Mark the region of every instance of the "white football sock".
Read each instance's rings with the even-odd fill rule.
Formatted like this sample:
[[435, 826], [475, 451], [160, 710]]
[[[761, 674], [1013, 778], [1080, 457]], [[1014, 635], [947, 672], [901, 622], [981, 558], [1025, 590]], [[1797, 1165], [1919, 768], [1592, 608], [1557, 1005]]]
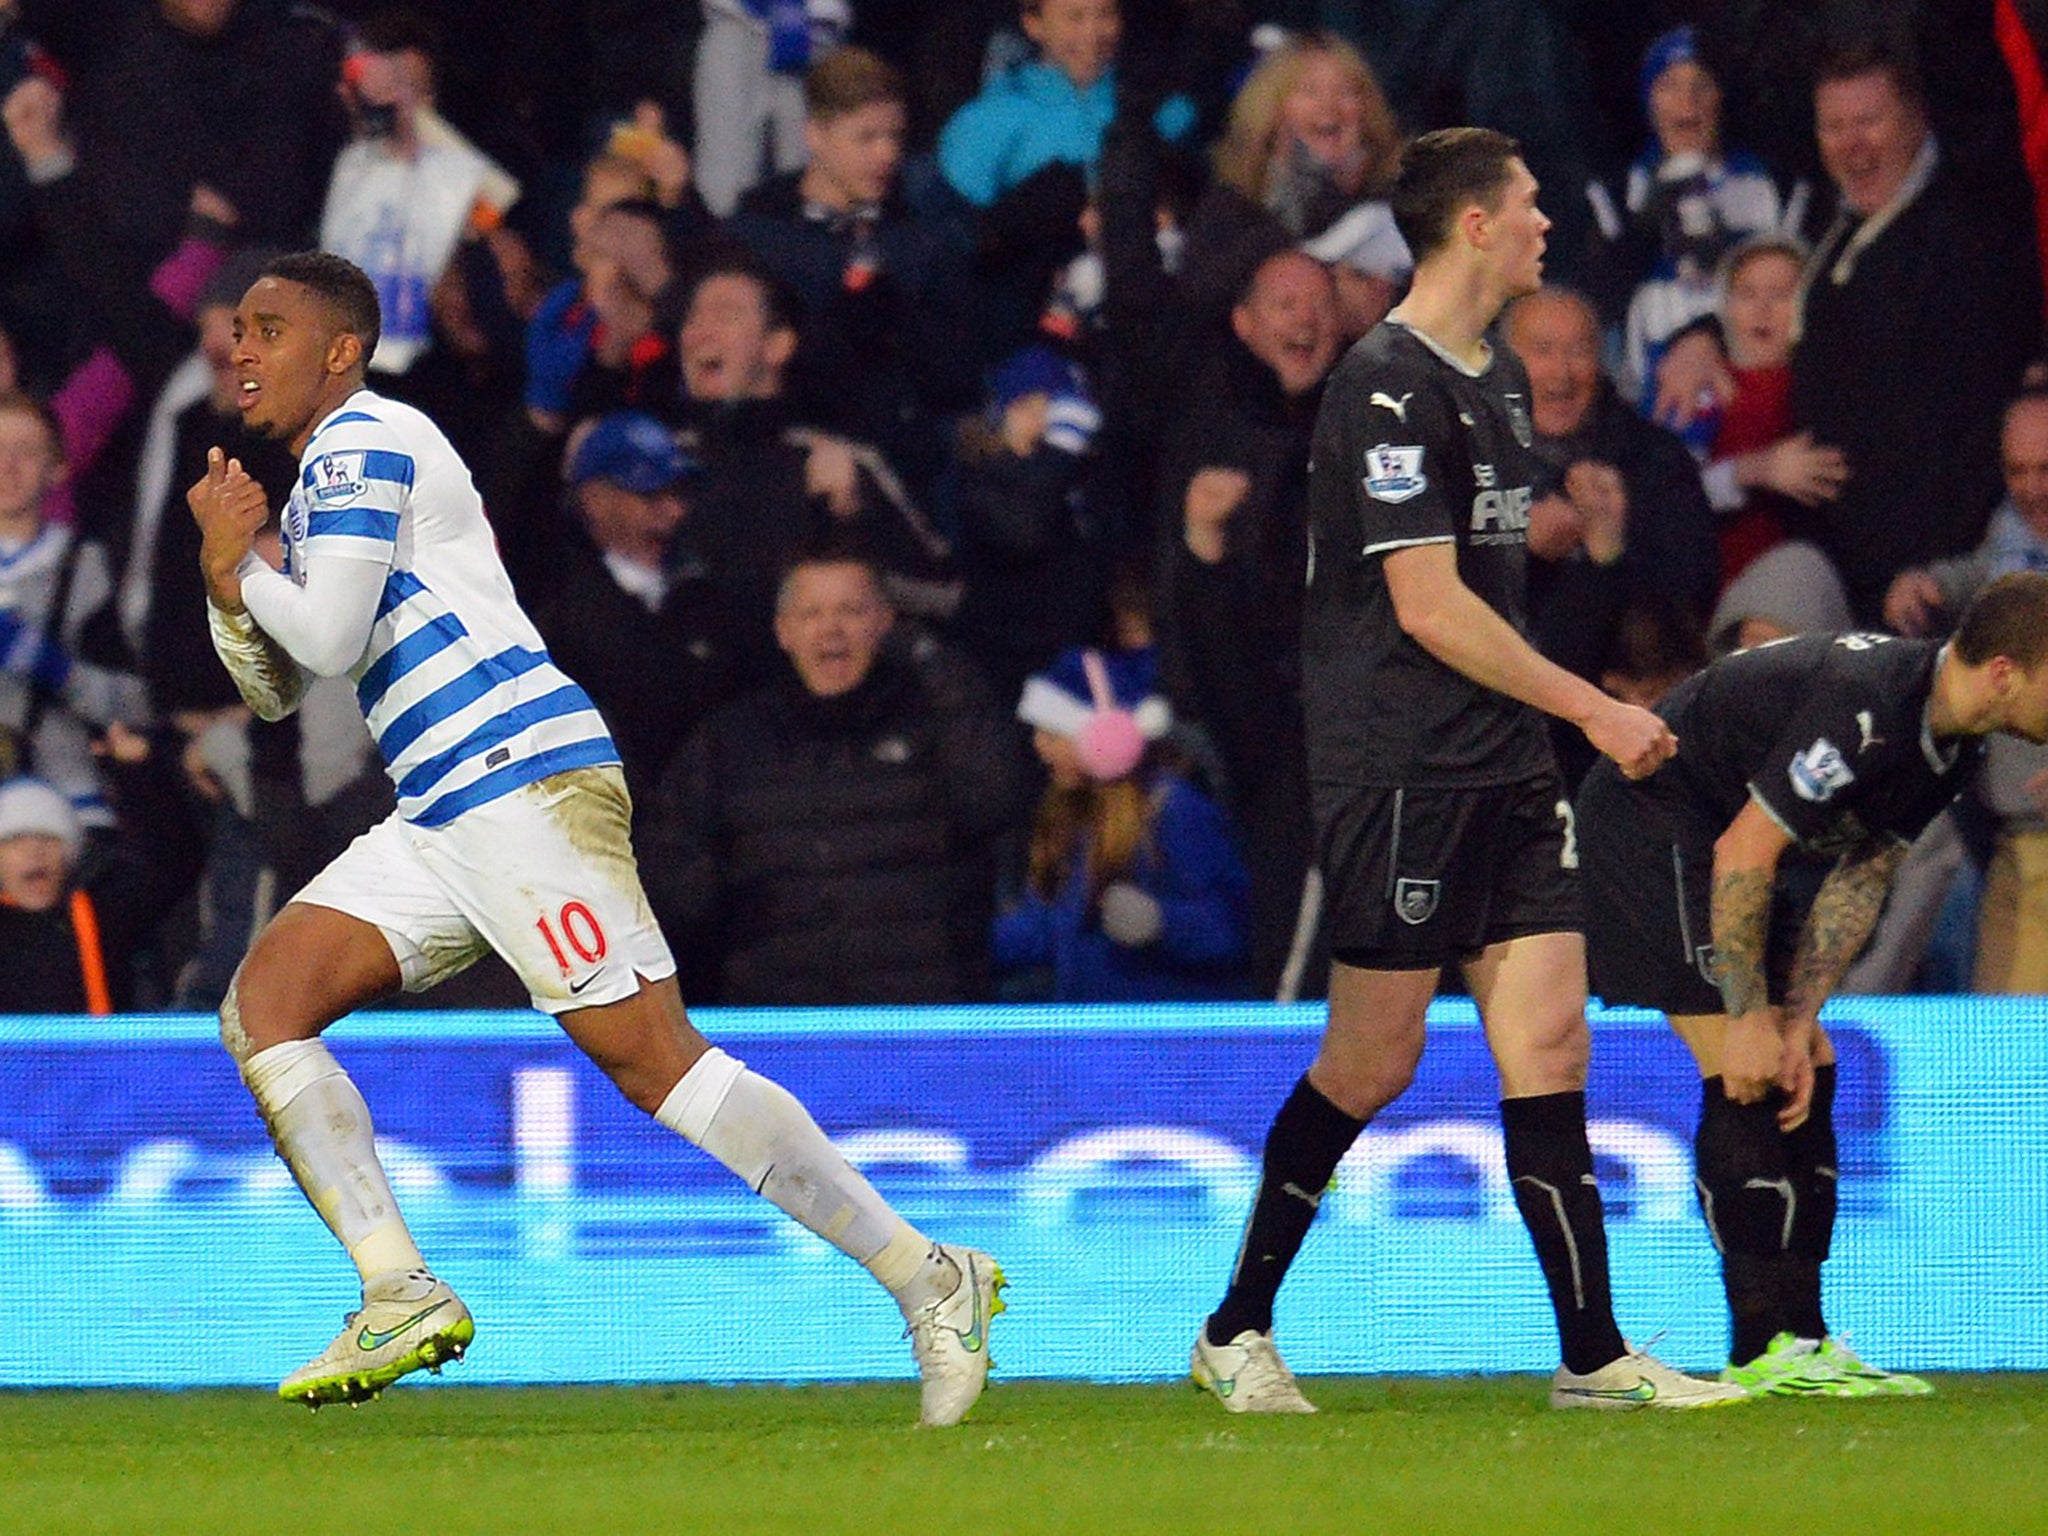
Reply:
[[871, 1184], [844, 1159], [795, 1096], [713, 1047], [683, 1076], [656, 1112], [656, 1119], [707, 1152], [784, 1212], [867, 1268], [908, 1312], [922, 1302], [933, 1245], [893, 1211]]
[[242, 1077], [256, 1099], [277, 1149], [316, 1211], [343, 1244], [365, 1282], [378, 1275], [426, 1268], [397, 1206], [375, 1150], [371, 1120], [360, 1092], [320, 1040], [284, 1042], [257, 1052], [241, 1064]]

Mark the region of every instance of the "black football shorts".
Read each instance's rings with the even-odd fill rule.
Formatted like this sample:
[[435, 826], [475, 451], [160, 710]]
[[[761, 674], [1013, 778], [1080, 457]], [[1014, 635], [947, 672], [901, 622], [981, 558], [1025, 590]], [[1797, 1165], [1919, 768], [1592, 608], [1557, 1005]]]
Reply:
[[1340, 788], [1319, 785], [1316, 794], [1318, 849], [1332, 953], [1343, 963], [1372, 970], [1432, 969], [1471, 957], [1492, 944], [1537, 933], [1582, 930], [1572, 806], [1555, 774], [1522, 782], [1478, 789]]
[[[1604, 759], [1589, 773], [1579, 795], [1577, 820], [1585, 905], [1590, 991], [1607, 1004], [1649, 1007], [1680, 1016], [1716, 1015], [1725, 1011], [1715, 976], [1711, 918], [1714, 844], [1723, 828], [1701, 813], [1662, 802], [1651, 790], [1631, 785]], [[1772, 902], [1766, 949], [1767, 984], [1773, 1000], [1782, 999], [1801, 928], [1826, 867], [1792, 853], [1781, 864]]]

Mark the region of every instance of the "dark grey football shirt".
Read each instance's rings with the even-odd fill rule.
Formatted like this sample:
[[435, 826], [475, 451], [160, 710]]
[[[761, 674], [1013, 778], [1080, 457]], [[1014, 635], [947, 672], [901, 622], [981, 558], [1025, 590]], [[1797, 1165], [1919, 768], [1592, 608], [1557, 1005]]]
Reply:
[[1401, 630], [1382, 568], [1388, 553], [1424, 544], [1452, 544], [1462, 582], [1525, 635], [1526, 536], [1536, 474], [1527, 375], [1513, 354], [1499, 346], [1477, 374], [1398, 321], [1388, 320], [1353, 347], [1332, 374], [1315, 428], [1309, 477], [1310, 569], [1302, 635], [1308, 756], [1312, 781], [1322, 786], [1481, 787], [1521, 781], [1552, 770], [1552, 757], [1540, 712], [1469, 679], [1429, 654]]
[[1723, 658], [1672, 691], [1657, 708], [1679, 738], [1679, 753], [1642, 786], [1650, 798], [1724, 828], [1753, 797], [1804, 851], [1833, 856], [1876, 834], [1910, 842], [1956, 797], [1982, 751], [1977, 738], [1936, 742], [1927, 726], [1927, 710], [1942, 646], [1876, 634], [1798, 636]]

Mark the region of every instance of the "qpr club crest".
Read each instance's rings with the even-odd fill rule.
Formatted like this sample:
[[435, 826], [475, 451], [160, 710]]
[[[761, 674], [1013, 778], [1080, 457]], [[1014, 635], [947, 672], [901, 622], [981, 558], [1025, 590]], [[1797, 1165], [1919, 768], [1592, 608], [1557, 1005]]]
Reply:
[[1522, 396], [1518, 391], [1504, 394], [1505, 402], [1511, 430], [1518, 443], [1526, 449], [1533, 445], [1533, 423]]
[[1370, 497], [1389, 503], [1400, 503], [1419, 495], [1426, 489], [1428, 483], [1422, 467], [1424, 450], [1421, 446], [1396, 446], [1383, 443], [1368, 450], [1365, 456], [1364, 488]]
[[1413, 926], [1424, 924], [1433, 916], [1439, 903], [1441, 881], [1434, 879], [1423, 880], [1403, 877], [1396, 880], [1393, 898], [1396, 913], [1403, 922]]

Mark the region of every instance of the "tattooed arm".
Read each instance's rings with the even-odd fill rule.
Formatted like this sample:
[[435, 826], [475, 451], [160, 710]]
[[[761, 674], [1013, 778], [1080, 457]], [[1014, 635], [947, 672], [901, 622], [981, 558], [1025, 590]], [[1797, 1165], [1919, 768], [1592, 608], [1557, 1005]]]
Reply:
[[1711, 897], [1711, 920], [1716, 972], [1726, 1018], [1719, 1069], [1728, 1096], [1741, 1104], [1759, 1102], [1777, 1080], [1783, 1058], [1781, 1017], [1769, 1002], [1766, 969], [1766, 946], [1773, 886], [1778, 863], [1791, 838], [1752, 798], [1716, 842]]
[[1908, 849], [1895, 839], [1871, 837], [1844, 856], [1823, 883], [1800, 934], [1787, 997], [1787, 1013], [1796, 1018], [1814, 1019], [1875, 928], [1887, 891]]

